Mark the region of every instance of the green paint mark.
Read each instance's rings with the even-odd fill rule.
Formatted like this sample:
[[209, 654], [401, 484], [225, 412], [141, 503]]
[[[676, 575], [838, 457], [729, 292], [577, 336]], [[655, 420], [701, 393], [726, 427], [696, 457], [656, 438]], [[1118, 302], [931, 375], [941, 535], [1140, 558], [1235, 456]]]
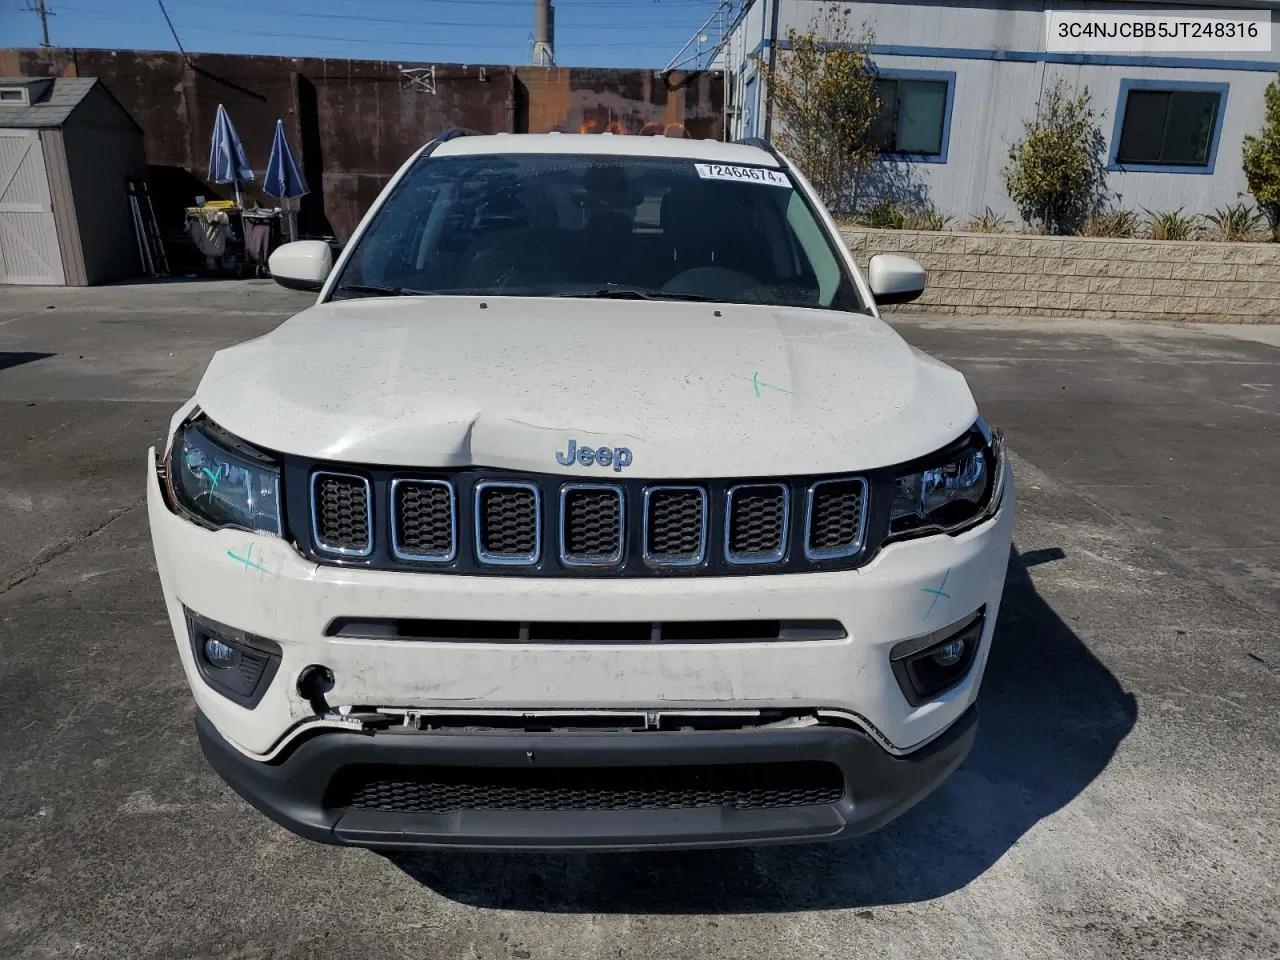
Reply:
[[755, 371], [751, 380], [754, 392], [757, 397], [762, 396], [761, 387], [789, 395], [793, 395], [791, 390], [766, 383], [760, 380], [758, 371]]
[[949, 578], [950, 568], [947, 569], [941, 582], [937, 588], [931, 588], [929, 587], [921, 588], [921, 592], [932, 595], [933, 599], [929, 607], [925, 613], [923, 619], [927, 619], [931, 614], [939, 599], [950, 599], [950, 595], [943, 590]]
[[244, 564], [246, 572], [251, 568], [264, 573], [271, 573], [269, 570], [251, 559], [253, 544], [250, 544], [245, 556], [241, 557], [229, 549], [226, 552], [227, 556], [236, 561]]

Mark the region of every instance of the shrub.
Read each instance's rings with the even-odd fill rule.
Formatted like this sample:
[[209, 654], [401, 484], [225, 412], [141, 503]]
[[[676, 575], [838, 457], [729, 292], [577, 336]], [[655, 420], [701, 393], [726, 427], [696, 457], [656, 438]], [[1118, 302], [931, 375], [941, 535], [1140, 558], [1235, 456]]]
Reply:
[[1218, 209], [1213, 214], [1204, 215], [1206, 236], [1210, 239], [1231, 242], [1244, 242], [1258, 240], [1263, 226], [1267, 219], [1264, 213], [1243, 203]]
[[1088, 89], [1071, 96], [1060, 77], [1043, 96], [1036, 118], [1024, 124], [1024, 136], [1010, 148], [1008, 164], [1001, 173], [1009, 196], [1028, 223], [1041, 225], [1054, 234], [1076, 233], [1089, 217], [1100, 209], [1105, 198], [1105, 139], [1090, 104]]
[[1265, 122], [1260, 134], [1245, 136], [1242, 147], [1242, 163], [1249, 190], [1269, 222], [1273, 239], [1280, 240], [1280, 76], [1265, 89]]
[[966, 222], [964, 229], [969, 232], [984, 233], [1003, 233], [1011, 224], [1010, 220], [987, 206], [982, 214], [973, 216]]
[[930, 231], [947, 231], [953, 223], [953, 218], [930, 205], [915, 207], [902, 204], [890, 199], [884, 199], [867, 207], [854, 219], [858, 224], [875, 229], [899, 229]]
[[834, 3], [828, 5], [804, 33], [789, 27], [786, 42], [773, 69], [758, 61], [779, 123], [775, 139], [808, 178], [824, 202], [837, 216], [849, 213], [857, 179], [877, 156], [871, 130], [879, 109], [875, 74], [867, 52], [873, 37], [866, 28], [857, 33], [849, 20], [849, 11]]
[[904, 216], [903, 228], [910, 230], [935, 231], [944, 231], [949, 230], [955, 219], [931, 206], [921, 208], [909, 209]]
[[1138, 215], [1132, 211], [1124, 210], [1114, 210], [1095, 213], [1088, 218], [1082, 227], [1081, 233], [1086, 236], [1109, 238], [1132, 238], [1138, 234], [1140, 223]]
[[901, 205], [892, 200], [886, 199], [873, 204], [867, 208], [859, 217], [859, 221], [869, 227], [879, 229], [903, 229], [906, 221], [906, 211]]
[[1151, 211], [1143, 208], [1148, 218], [1147, 232], [1152, 240], [1184, 241], [1191, 239], [1196, 229], [1196, 218], [1192, 216], [1184, 216], [1181, 207], [1174, 211]]

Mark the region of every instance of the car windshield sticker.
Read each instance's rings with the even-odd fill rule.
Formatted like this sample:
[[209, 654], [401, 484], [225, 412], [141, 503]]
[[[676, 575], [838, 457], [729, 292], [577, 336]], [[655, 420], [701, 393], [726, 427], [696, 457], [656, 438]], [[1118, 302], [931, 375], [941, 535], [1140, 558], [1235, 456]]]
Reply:
[[722, 180], [751, 182], [790, 188], [792, 184], [786, 175], [780, 171], [765, 168], [714, 164], [698, 163], [694, 165], [700, 178]]

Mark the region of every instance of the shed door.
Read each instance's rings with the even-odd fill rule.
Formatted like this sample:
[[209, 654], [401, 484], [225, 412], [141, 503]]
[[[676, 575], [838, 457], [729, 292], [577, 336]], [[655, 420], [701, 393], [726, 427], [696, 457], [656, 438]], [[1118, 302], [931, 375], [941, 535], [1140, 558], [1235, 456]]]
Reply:
[[0, 129], [0, 283], [62, 285], [64, 277], [43, 154], [37, 130]]

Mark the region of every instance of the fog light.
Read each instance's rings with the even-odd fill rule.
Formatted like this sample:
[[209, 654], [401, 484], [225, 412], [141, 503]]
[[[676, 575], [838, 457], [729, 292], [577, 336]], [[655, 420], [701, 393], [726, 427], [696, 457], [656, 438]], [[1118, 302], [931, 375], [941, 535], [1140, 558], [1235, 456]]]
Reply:
[[204, 642], [204, 656], [211, 666], [222, 669], [228, 668], [234, 664], [236, 657], [236, 652], [233, 647], [215, 638], [207, 638]]
[[975, 613], [940, 630], [896, 644], [890, 652], [891, 667], [901, 690], [910, 706], [919, 706], [944, 694], [959, 684], [969, 672], [979, 648], [985, 624], [985, 607]]
[[275, 642], [211, 620], [187, 610], [186, 615], [193, 657], [200, 676], [209, 687], [241, 706], [252, 709], [260, 702], [276, 673], [282, 658], [281, 647]]
[[960, 661], [965, 651], [965, 638], [961, 638], [944, 643], [933, 655], [934, 662], [943, 668], [953, 666]]

